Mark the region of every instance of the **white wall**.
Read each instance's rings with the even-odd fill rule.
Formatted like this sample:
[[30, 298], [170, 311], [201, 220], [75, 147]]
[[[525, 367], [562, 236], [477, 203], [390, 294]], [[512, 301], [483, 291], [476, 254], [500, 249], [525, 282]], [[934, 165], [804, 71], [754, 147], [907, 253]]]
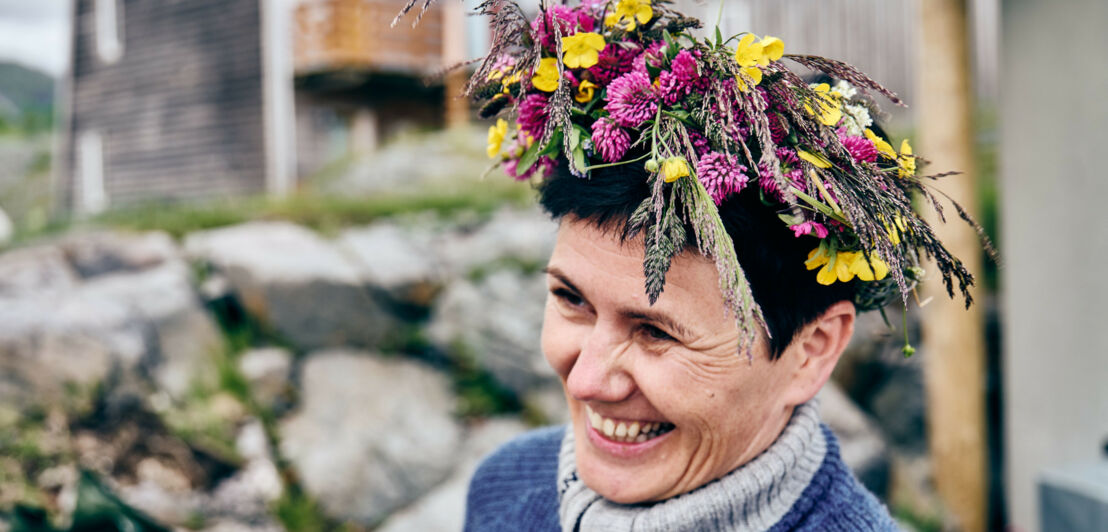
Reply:
[[1108, 220], [1108, 55], [1108, 34], [1103, 27], [1108, 18], [1108, 3], [1103, 0], [1073, 0], [1066, 2], [1007, 0], [1002, 2], [1001, 50], [1001, 252], [1003, 256], [1006, 446], [1008, 508], [1014, 530], [1039, 530], [1036, 483], [1043, 469], [1064, 464], [1104, 462], [1101, 449], [1108, 436]]

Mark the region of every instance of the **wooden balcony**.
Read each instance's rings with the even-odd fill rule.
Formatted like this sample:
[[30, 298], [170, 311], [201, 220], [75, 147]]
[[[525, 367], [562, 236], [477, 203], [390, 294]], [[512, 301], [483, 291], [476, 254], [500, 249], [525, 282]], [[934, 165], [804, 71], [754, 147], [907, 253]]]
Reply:
[[312, 85], [327, 84], [329, 78], [333, 82], [362, 82], [379, 75], [386, 77], [421, 77], [438, 71], [443, 65], [443, 18], [441, 9], [430, 9], [415, 28], [411, 27], [412, 16], [407, 17], [393, 28], [388, 25], [405, 2], [401, 0], [309, 0], [296, 7], [294, 18], [294, 68], [299, 81]]

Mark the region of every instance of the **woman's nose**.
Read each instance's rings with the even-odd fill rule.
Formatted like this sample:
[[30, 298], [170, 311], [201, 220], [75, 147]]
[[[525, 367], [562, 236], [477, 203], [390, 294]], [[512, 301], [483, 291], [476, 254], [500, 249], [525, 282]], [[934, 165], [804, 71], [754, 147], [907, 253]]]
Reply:
[[629, 360], [627, 354], [630, 344], [625, 335], [621, 335], [612, 327], [598, 322], [582, 340], [579, 353], [571, 368], [566, 381], [567, 392], [575, 399], [581, 401], [619, 402], [631, 396], [635, 388], [635, 383], [626, 365]]

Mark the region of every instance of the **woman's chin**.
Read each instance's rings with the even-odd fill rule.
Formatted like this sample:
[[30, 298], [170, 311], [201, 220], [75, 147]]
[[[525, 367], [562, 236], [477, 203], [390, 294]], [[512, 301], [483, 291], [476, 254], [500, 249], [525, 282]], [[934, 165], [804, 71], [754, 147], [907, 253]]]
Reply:
[[584, 483], [606, 499], [621, 504], [633, 504], [659, 500], [668, 496], [668, 476], [664, 470], [668, 458], [672, 459], [671, 453], [665, 453], [666, 444], [677, 435], [672, 431], [646, 442], [626, 443], [609, 440], [591, 427], [585, 427], [584, 434], [579, 434], [576, 440], [576, 456], [579, 475]]

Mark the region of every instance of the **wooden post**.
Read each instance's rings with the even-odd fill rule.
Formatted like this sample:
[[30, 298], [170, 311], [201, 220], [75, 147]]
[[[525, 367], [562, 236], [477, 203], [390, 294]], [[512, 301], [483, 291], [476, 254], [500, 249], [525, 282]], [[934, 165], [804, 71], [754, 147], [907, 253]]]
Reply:
[[[930, 303], [923, 307], [923, 360], [926, 382], [929, 442], [937, 491], [962, 530], [973, 532], [985, 530], [987, 515], [986, 435], [984, 394], [985, 380], [985, 352], [980, 290], [975, 291], [979, 304], [967, 311], [961, 299], [949, 300], [933, 265], [923, 290]], [[933, 162], [925, 171], [936, 172], [959, 170], [965, 174], [939, 180], [934, 187], [947, 193], [972, 213], [975, 209], [974, 176], [973, 98], [966, 0], [922, 0], [920, 7], [918, 94], [919, 152]], [[941, 225], [934, 215], [930, 220], [942, 242], [981, 280], [981, 247], [975, 232], [960, 220], [952, 208], [945, 211], [949, 223]]]
[[[444, 3], [442, 7], [444, 11], [443, 20], [443, 46], [442, 55], [444, 66], [450, 67], [467, 59], [466, 50], [467, 44], [465, 26], [465, 3], [454, 1]], [[468, 101], [463, 95], [464, 86], [467, 80], [466, 72], [462, 69], [451, 71], [445, 78], [445, 90], [444, 97], [446, 126], [451, 128], [464, 126], [468, 123], [470, 111]]]

